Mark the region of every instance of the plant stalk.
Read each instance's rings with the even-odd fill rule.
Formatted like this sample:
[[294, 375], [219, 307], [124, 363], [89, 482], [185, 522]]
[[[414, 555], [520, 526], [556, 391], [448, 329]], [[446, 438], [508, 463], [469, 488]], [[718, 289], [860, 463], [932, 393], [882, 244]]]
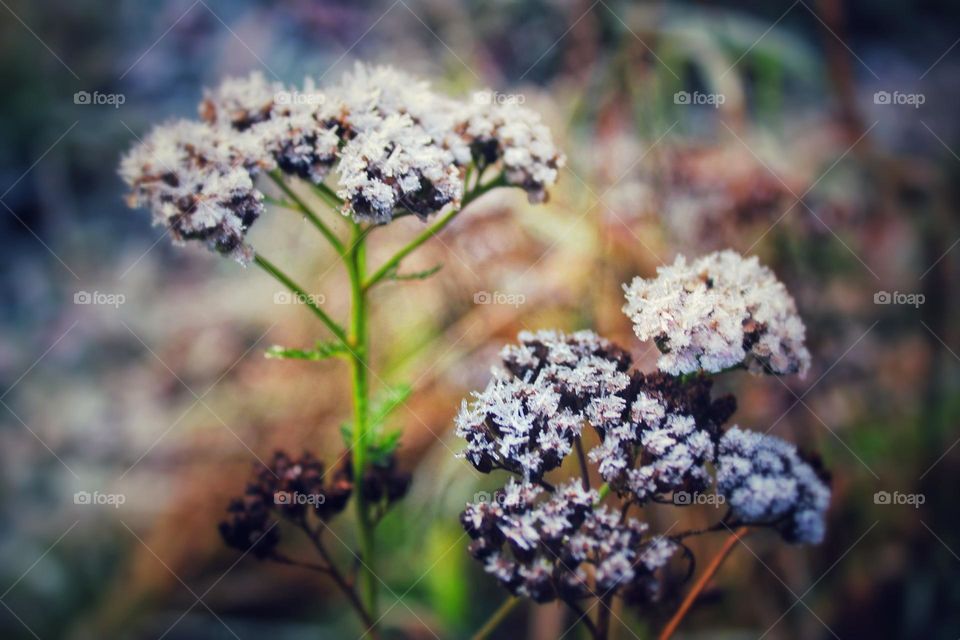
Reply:
[[516, 596], [511, 596], [500, 605], [491, 615], [484, 624], [471, 638], [471, 640], [484, 640], [490, 636], [493, 632], [521, 602], [520, 598]]
[[260, 254], [255, 254], [254, 262], [272, 277], [285, 286], [293, 293], [297, 295], [304, 305], [310, 309], [341, 342], [347, 345], [347, 335], [343, 328], [330, 318], [316, 303], [312, 301], [311, 296], [285, 273]]
[[375, 619], [377, 615], [377, 579], [375, 571], [374, 525], [371, 519], [369, 509], [363, 494], [363, 479], [367, 463], [369, 396], [368, 363], [369, 354], [368, 341], [366, 292], [362, 285], [366, 270], [364, 231], [360, 225], [354, 223], [351, 244], [347, 253], [347, 267], [351, 288], [351, 314], [347, 341], [351, 354], [352, 389], [354, 421], [352, 433], [352, 462], [362, 562], [360, 580], [366, 609]]
[[504, 175], [501, 175], [485, 184], [474, 189], [465, 195], [459, 208], [453, 209], [418, 235], [408, 244], [387, 261], [371, 276], [365, 281], [363, 286], [364, 290], [368, 290], [386, 277], [396, 268], [402, 260], [432, 237], [444, 229], [461, 212], [474, 200], [492, 189], [506, 184]]
[[729, 554], [739, 540], [749, 532], [749, 527], [738, 527], [725, 541], [720, 550], [710, 563], [684, 599], [679, 608], [658, 637], [659, 640], [669, 640], [685, 617], [698, 597], [719, 569], [724, 560]]

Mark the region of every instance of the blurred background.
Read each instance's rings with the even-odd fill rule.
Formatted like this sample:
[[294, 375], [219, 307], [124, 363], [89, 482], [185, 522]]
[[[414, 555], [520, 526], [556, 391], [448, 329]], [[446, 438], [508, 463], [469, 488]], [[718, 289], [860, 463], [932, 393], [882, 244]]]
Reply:
[[[469, 637], [505, 597], [469, 557], [457, 514], [476, 492], [493, 489], [503, 478], [481, 477], [454, 456], [451, 418], [469, 391], [483, 387], [500, 346], [522, 329], [590, 327], [629, 348], [645, 369], [656, 361], [650, 344], [639, 344], [623, 314], [621, 284], [683, 254], [692, 256], [724, 247], [758, 255], [788, 284], [806, 321], [815, 366], [804, 381], [732, 375], [721, 385], [739, 393], [738, 424], [782, 436], [820, 454], [834, 477], [828, 536], [821, 547], [793, 547], [760, 533], [738, 548], [679, 632], [683, 638], [956, 638], [960, 633], [960, 532], [954, 493], [960, 470], [957, 307], [958, 238], [960, 6], [939, 2], [817, 0], [656, 4], [608, 1], [398, 0], [394, 2], [211, 0], [101, 3], [90, 0], [1, 1], [0, 64], [9, 89], [0, 105], [0, 294], [0, 634], [5, 638], [340, 638], [362, 633], [338, 593], [324, 578], [243, 558], [222, 546], [215, 528], [230, 497], [241, 492], [252, 463], [280, 448], [311, 451], [332, 464], [342, 448], [338, 426], [350, 415], [345, 364], [265, 360], [270, 344], [307, 345], [324, 333], [310, 313], [282, 301], [269, 278], [195, 247], [175, 248], [144, 212], [125, 209], [118, 157], [157, 121], [194, 115], [203, 87], [252, 70], [294, 84], [308, 75], [334, 81], [357, 60], [395, 64], [458, 96], [488, 87], [542, 113], [569, 160], [547, 205], [532, 207], [514, 191], [488, 194], [406, 266], [444, 265], [429, 281], [388, 283], [374, 293], [373, 343], [379, 386], [410, 383], [414, 393], [393, 419], [404, 431], [400, 464], [414, 474], [411, 493], [378, 530], [388, 637]], [[326, 309], [343, 318], [346, 296], [336, 259], [296, 215], [275, 209], [253, 227], [251, 242], [325, 298]], [[555, 606], [517, 608], [494, 637], [560, 638], [574, 621]], [[676, 598], [641, 611], [618, 611], [615, 638], [651, 637], [676, 607]], [[405, 218], [375, 236], [369, 260], [382, 260], [421, 228]], [[723, 536], [696, 539], [698, 555], [714, 554]], [[716, 512], [685, 510], [687, 524], [708, 524]], [[114, 496], [107, 504], [84, 504], [77, 492]], [[348, 517], [333, 528], [344, 541], [355, 540]], [[331, 543], [344, 565], [350, 552]], [[674, 516], [652, 510], [654, 523]]]

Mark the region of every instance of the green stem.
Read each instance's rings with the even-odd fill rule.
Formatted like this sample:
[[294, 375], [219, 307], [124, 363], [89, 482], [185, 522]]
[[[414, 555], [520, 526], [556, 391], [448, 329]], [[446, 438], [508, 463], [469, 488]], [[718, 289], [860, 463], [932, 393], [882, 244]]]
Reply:
[[462, 211], [474, 200], [492, 189], [506, 184], [505, 176], [501, 175], [485, 184], [474, 189], [464, 197], [459, 208], [453, 209], [417, 236], [408, 244], [387, 261], [371, 276], [364, 282], [363, 289], [368, 290], [389, 275], [399, 264], [402, 260], [432, 237], [444, 229]]
[[352, 455], [356, 502], [362, 560], [361, 587], [367, 611], [376, 619], [377, 613], [377, 578], [375, 572], [374, 528], [369, 509], [363, 494], [363, 478], [367, 462], [369, 397], [367, 319], [366, 293], [362, 285], [366, 270], [364, 231], [360, 225], [354, 224], [351, 244], [347, 256], [347, 266], [351, 287], [351, 312], [348, 342], [351, 352], [354, 422], [352, 434]]
[[342, 243], [327, 225], [318, 217], [295, 191], [289, 187], [280, 174], [272, 171], [269, 175], [285, 195], [312, 223], [324, 236], [341, 256], [344, 254], [344, 248]]
[[309, 294], [286, 274], [260, 254], [255, 254], [253, 262], [299, 297], [303, 302], [327, 327], [342, 343], [347, 344], [347, 336], [345, 330], [334, 321], [314, 302]]
[[342, 215], [344, 201], [337, 196], [335, 192], [326, 185], [321, 183], [317, 184], [311, 183], [316, 194], [332, 209]]
[[504, 601], [501, 605], [488, 619], [481, 628], [472, 636], [472, 640], [484, 640], [489, 637], [494, 630], [501, 624], [517, 605], [521, 603], [521, 598], [512, 596]]

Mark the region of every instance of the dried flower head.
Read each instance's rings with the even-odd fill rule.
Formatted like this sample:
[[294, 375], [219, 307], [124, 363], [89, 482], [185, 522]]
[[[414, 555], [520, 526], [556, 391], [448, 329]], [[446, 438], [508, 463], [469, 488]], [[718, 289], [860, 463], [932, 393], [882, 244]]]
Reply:
[[673, 265], [659, 267], [657, 277], [652, 279], [635, 278], [625, 289], [627, 302], [623, 310], [633, 321], [636, 334], [643, 340], [654, 340], [662, 353], [657, 365], [661, 370], [674, 375], [689, 373], [699, 370], [714, 372], [741, 365], [756, 373], [763, 371], [776, 374], [806, 373], [811, 358], [804, 344], [805, 328], [792, 298], [770, 269], [760, 265], [756, 257], [744, 258], [735, 252], [728, 250], [709, 254], [688, 264], [685, 257], [679, 255]]
[[822, 541], [825, 533], [824, 515], [830, 501], [830, 489], [814, 468], [799, 456], [794, 446], [774, 436], [743, 430], [735, 426], [724, 434], [718, 446], [717, 473], [718, 491], [725, 496], [733, 512], [746, 523], [766, 523], [774, 525], [789, 542], [817, 544]]
[[472, 539], [469, 552], [512, 593], [530, 598], [538, 602], [548, 602], [558, 598], [574, 601], [595, 594], [587, 579], [589, 566], [594, 568], [596, 592], [605, 595], [616, 591], [632, 602], [656, 598], [658, 581], [654, 579], [654, 573], [665, 565], [678, 547], [672, 541], [646, 536], [648, 526], [631, 518], [623, 519], [605, 506], [595, 504], [600, 496], [594, 491], [584, 490], [578, 481], [570, 482], [550, 491], [548, 498], [540, 487], [511, 479], [503, 490], [497, 493], [495, 500], [470, 503], [461, 516], [463, 526]]
[[353, 490], [353, 486], [348, 467], [342, 467], [327, 475], [324, 464], [307, 452], [297, 460], [282, 451], [276, 451], [269, 465], [257, 463], [243, 496], [232, 500], [228, 508], [228, 519], [219, 525], [220, 533], [228, 546], [245, 551], [249, 549], [257, 558], [264, 558], [272, 555], [280, 541], [280, 532], [274, 514], [301, 525], [305, 525], [310, 513], [323, 521], [343, 511]]
[[219, 252], [246, 262], [253, 253], [243, 240], [247, 229], [262, 211], [262, 195], [253, 185], [259, 172], [276, 170], [320, 184], [333, 169], [339, 182], [337, 192], [345, 200], [344, 213], [357, 221], [383, 225], [403, 210], [424, 218], [449, 205], [458, 206], [463, 195], [466, 167], [471, 164], [501, 172], [506, 183], [525, 189], [533, 202], [542, 202], [565, 160], [537, 115], [520, 107], [455, 100], [431, 91], [429, 84], [388, 67], [370, 67], [359, 64], [339, 83], [320, 89], [308, 78], [301, 87], [287, 87], [255, 73], [245, 78], [230, 78], [206, 93], [199, 109], [202, 122], [182, 121], [157, 127], [122, 160], [120, 174], [131, 188], [130, 206], [147, 206], [153, 211], [156, 222], [171, 229], [176, 240], [200, 239]]

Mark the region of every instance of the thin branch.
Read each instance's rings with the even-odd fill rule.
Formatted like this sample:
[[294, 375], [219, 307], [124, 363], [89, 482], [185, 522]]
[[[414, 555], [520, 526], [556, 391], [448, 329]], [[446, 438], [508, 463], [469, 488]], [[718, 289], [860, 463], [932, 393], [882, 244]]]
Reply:
[[579, 435], [575, 437], [575, 446], [581, 473], [583, 491], [589, 491], [590, 487], [589, 472], [581, 439]]
[[500, 605], [491, 615], [484, 624], [471, 638], [471, 640], [484, 640], [489, 637], [492, 633], [522, 601], [518, 596], [511, 596]]
[[305, 306], [309, 308], [327, 327], [338, 339], [346, 345], [347, 341], [346, 331], [334, 321], [313, 301], [308, 293], [275, 265], [260, 254], [255, 254], [253, 262], [298, 296]]
[[732, 550], [738, 541], [751, 530], [747, 527], [740, 527], [727, 538], [720, 550], [688, 593], [677, 611], [664, 628], [659, 636], [659, 640], [669, 640], [685, 617], [698, 597], [719, 569], [724, 560]]
[[402, 260], [432, 237], [441, 231], [474, 200], [492, 189], [506, 184], [505, 178], [501, 175], [484, 185], [479, 186], [464, 197], [460, 207], [452, 210], [413, 239], [410, 243], [400, 250], [367, 279], [363, 286], [366, 291], [384, 279]]
[[295, 191], [290, 187], [279, 173], [272, 172], [268, 174], [273, 181], [296, 206], [298, 211], [304, 214], [330, 243], [339, 255], [343, 256], [344, 250], [343, 244], [332, 231], [311, 209]]
[[336, 567], [321, 538], [319, 531], [310, 527], [305, 520], [301, 520], [299, 524], [313, 544], [327, 565], [327, 572], [348, 599], [372, 635], [376, 638], [375, 623], [358, 596], [353, 586]]

